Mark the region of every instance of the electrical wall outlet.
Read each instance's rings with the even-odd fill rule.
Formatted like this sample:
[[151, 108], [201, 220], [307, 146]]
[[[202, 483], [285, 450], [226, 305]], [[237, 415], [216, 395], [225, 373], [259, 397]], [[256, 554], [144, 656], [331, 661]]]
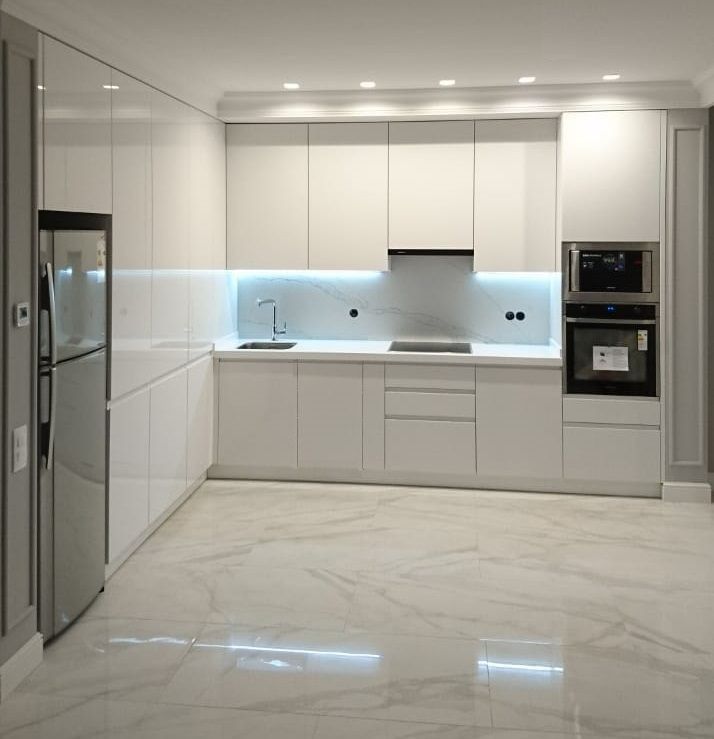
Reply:
[[24, 425], [13, 430], [13, 473], [19, 472], [27, 466], [27, 426]]

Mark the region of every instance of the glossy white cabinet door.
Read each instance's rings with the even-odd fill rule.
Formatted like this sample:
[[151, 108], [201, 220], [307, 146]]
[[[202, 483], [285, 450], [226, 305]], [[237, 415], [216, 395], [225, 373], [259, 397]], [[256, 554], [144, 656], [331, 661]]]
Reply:
[[233, 269], [306, 269], [308, 265], [308, 128], [306, 124], [232, 124], [227, 126], [227, 180], [228, 268]]
[[111, 79], [109, 67], [49, 37], [44, 37], [44, 155], [44, 205], [45, 209], [106, 213], [111, 213], [112, 203], [111, 186]]
[[561, 120], [562, 235], [563, 241], [660, 241], [660, 170], [662, 113], [658, 111], [604, 111], [564, 113]]
[[190, 126], [190, 200], [189, 223], [189, 262], [191, 270], [189, 277], [189, 361], [211, 351], [213, 340], [235, 330], [232, 320], [227, 326], [222, 319], [226, 274], [226, 217], [225, 124], [197, 111], [192, 111], [193, 116]]
[[576, 480], [598, 480], [624, 482], [657, 482], [661, 481], [660, 454], [661, 441], [659, 428], [640, 428], [608, 426], [575, 426], [565, 425], [563, 430], [564, 436], [564, 478]]
[[113, 175], [112, 264], [112, 346], [111, 397], [116, 398], [152, 380], [151, 351], [152, 187], [151, 170], [151, 88], [114, 70], [111, 81], [119, 88], [113, 92], [112, 115], [112, 171]]
[[148, 389], [131, 396], [112, 407], [110, 413], [110, 454], [108, 508], [108, 561], [112, 562], [144, 532], [149, 523], [149, 449], [150, 393]]
[[295, 469], [297, 465], [297, 363], [280, 360], [270, 362], [248, 361], [219, 361], [219, 413], [218, 464]]
[[208, 356], [187, 367], [188, 377], [187, 426], [188, 430], [187, 445], [187, 484], [190, 485], [200, 478], [212, 464], [213, 448], [213, 376], [214, 364], [212, 356]]
[[557, 123], [555, 119], [475, 121], [474, 270], [479, 271], [512, 272], [517, 271], [554, 271], [556, 262], [556, 187]]
[[388, 270], [388, 123], [326, 123], [309, 125], [309, 269]]
[[362, 470], [363, 411], [363, 384], [361, 364], [311, 362], [299, 362], [298, 367], [298, 467], [310, 469], [312, 468]]
[[153, 255], [152, 262], [152, 375], [156, 378], [186, 363], [188, 356], [189, 308], [189, 215], [191, 203], [190, 192], [190, 128], [193, 112], [189, 107], [155, 90], [152, 97]]
[[172, 505], [174, 501], [186, 490], [187, 482], [187, 371], [184, 369], [151, 387], [150, 394], [150, 497], [149, 517], [152, 522]]
[[474, 121], [438, 121], [434, 122], [398, 122], [389, 124], [389, 249], [473, 249], [474, 167]]
[[512, 476], [545, 479], [562, 477], [562, 377], [560, 369], [477, 367], [476, 372], [476, 426], [477, 472], [479, 476]]

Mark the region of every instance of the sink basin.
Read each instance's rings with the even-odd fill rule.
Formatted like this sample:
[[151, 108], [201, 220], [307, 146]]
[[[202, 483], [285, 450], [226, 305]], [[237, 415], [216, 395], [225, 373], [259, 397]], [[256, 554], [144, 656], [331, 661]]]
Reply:
[[410, 341], [392, 341], [389, 346], [388, 351], [394, 352], [433, 353], [448, 353], [471, 354], [471, 344], [466, 342]]
[[272, 350], [276, 349], [280, 350], [293, 348], [297, 342], [281, 341], [254, 341], [248, 342], [242, 344], [237, 347], [238, 349], [255, 350]]

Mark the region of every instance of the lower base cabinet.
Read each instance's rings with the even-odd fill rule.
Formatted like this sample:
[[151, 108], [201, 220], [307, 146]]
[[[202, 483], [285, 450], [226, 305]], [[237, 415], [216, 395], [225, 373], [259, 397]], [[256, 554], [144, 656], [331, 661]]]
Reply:
[[477, 472], [479, 476], [508, 477], [528, 477], [540, 479], [557, 479], [562, 477], [562, 378], [560, 368], [524, 368], [478, 367], [476, 371], [476, 404]]
[[386, 419], [385, 424], [385, 469], [389, 471], [443, 474], [473, 475], [475, 471], [476, 447], [474, 421], [451, 421], [416, 419]]
[[144, 532], [149, 523], [149, 456], [150, 392], [148, 388], [142, 392], [131, 396], [112, 406], [110, 413], [110, 442], [108, 520], [108, 561], [112, 562]]
[[218, 464], [238, 466], [293, 469], [297, 468], [297, 363], [292, 361], [220, 361], [219, 366], [218, 430]]
[[149, 517], [151, 522], [157, 519], [185, 491], [187, 482], [186, 474], [187, 430], [187, 370], [184, 369], [151, 387], [150, 394], [150, 438]]
[[300, 362], [298, 366], [298, 384], [297, 388], [298, 406], [298, 467], [305, 469], [324, 469], [361, 470], [363, 465], [363, 387], [362, 364], [346, 363]]
[[576, 480], [598, 480], [618, 482], [659, 482], [661, 478], [660, 465], [660, 430], [656, 428], [621, 428], [609, 426], [566, 426], [564, 428], [564, 478]]

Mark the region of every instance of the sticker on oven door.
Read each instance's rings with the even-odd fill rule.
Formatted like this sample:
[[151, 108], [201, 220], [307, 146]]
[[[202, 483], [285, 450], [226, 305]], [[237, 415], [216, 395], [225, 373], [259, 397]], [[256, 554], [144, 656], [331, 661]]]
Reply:
[[625, 372], [629, 371], [629, 360], [628, 347], [618, 346], [592, 346], [593, 360], [593, 370], [602, 371], [614, 371]]
[[637, 345], [638, 351], [648, 351], [648, 330], [637, 330]]

